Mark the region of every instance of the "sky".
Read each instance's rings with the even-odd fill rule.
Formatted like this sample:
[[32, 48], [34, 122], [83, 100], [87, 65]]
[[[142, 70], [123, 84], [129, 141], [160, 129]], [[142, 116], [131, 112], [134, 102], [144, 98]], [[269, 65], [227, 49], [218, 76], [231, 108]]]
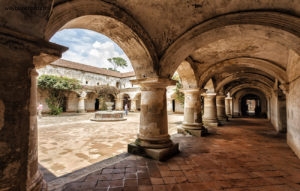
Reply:
[[112, 64], [106, 59], [116, 57], [120, 57], [124, 58], [127, 62], [128, 67], [124, 68], [118, 68], [117, 70], [121, 72], [126, 72], [133, 71], [130, 61], [126, 55], [120, 47], [116, 43], [106, 36], [96, 32], [90, 30], [82, 29], [64, 29], [57, 32], [50, 40], [51, 42], [65, 46], [69, 48], [66, 52], [63, 53], [62, 58], [63, 59], [79, 63], [93, 66], [101, 68], [113, 68]]

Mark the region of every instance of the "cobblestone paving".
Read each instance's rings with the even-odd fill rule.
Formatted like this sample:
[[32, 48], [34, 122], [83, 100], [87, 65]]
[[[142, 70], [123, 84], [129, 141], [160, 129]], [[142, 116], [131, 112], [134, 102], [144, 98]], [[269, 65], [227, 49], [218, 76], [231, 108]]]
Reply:
[[119, 161], [115, 163], [95, 171], [63, 186], [64, 191], [88, 190], [99, 191], [162, 191], [166, 190], [179, 191], [213, 191], [217, 190], [238, 191], [293, 191], [300, 190], [300, 161], [289, 148], [286, 143], [285, 135], [275, 133], [273, 129], [265, 119], [234, 119], [223, 126], [217, 128], [217, 133], [204, 137], [196, 137], [173, 135], [173, 141], [179, 142], [181, 153], [165, 162], [156, 161], [132, 155], [128, 155]]
[[[139, 113], [129, 113], [126, 121], [110, 122], [100, 122], [90, 121], [89, 119], [93, 117], [95, 113], [87, 113], [83, 114], [73, 113], [65, 113], [57, 117], [49, 116], [44, 116], [40, 119], [38, 119], [38, 127], [39, 163], [45, 178], [48, 182], [73, 172], [84, 168], [127, 151], [127, 144], [134, 141], [138, 132], [139, 120]], [[169, 131], [171, 135], [177, 132], [177, 127], [184, 117], [180, 114], [169, 115]]]

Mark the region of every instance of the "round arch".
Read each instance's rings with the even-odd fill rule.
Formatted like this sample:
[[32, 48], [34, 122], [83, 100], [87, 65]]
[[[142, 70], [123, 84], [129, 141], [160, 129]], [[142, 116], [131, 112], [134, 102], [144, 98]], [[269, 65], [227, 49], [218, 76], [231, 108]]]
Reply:
[[217, 84], [216, 88], [216, 92], [219, 92], [225, 85], [231, 83], [229, 82], [240, 80], [238, 81], [244, 80], [248, 80], [255, 79], [255, 80], [260, 82], [270, 87], [270, 88], [276, 83], [267, 77], [259, 74], [251, 73], [241, 73], [237, 75], [236, 74], [232, 74], [223, 79], [222, 81]]
[[284, 83], [288, 82], [287, 77], [285, 70], [278, 66], [268, 61], [263, 60], [255, 58], [236, 58], [232, 59], [226, 60], [225, 61], [217, 63], [209, 68], [207, 71], [202, 74], [199, 80], [199, 87], [202, 87], [214, 74], [225, 71], [224, 70], [224, 68], [228, 67], [232, 68], [243, 67], [254, 68], [262, 71], [274, 77], [274, 78], [278, 78], [280, 82], [284, 84]]
[[241, 84], [229, 89], [224, 90], [227, 92], [230, 92], [230, 96], [231, 94], [233, 98], [237, 92], [243, 89], [251, 89], [256, 90], [261, 92], [268, 98], [270, 98], [272, 93], [271, 88], [263, 84], [259, 83], [254, 83], [250, 84]]
[[177, 70], [176, 70], [181, 80], [182, 86], [183, 84], [183, 89], [196, 88], [197, 88], [197, 81], [195, 73], [191, 65], [192, 64], [187, 61], [183, 61], [178, 67]]
[[49, 40], [56, 31], [67, 28], [80, 28], [92, 30], [104, 34], [116, 42], [124, 51], [130, 60], [136, 74], [137, 78], [150, 77], [157, 76], [158, 59], [152, 42], [147, 34], [139, 24], [128, 14], [123, 10], [116, 6], [107, 2], [91, 0], [79, 0], [60, 4], [54, 7], [45, 32], [45, 39]]
[[[259, 98], [259, 103], [257, 103], [258, 109], [257, 107], [257, 112], [260, 112], [255, 116], [258, 116], [267, 117], [268, 111], [268, 103], [269, 101], [265, 94], [261, 91], [257, 89], [251, 88], [244, 88], [246, 89], [242, 89], [235, 93], [234, 97], [235, 97], [234, 105], [233, 106], [235, 113], [242, 113], [242, 98], [247, 98], [248, 94], [249, 95], [254, 95]], [[248, 98], [252, 98], [254, 97], [250, 96]]]
[[175, 41], [166, 51], [161, 60], [160, 65], [161, 70], [159, 72], [160, 76], [167, 76], [174, 72], [174, 69], [192, 52], [196, 51], [200, 47], [225, 38], [234, 34], [246, 36], [250, 35], [259, 38], [276, 42], [279, 44], [294, 50], [298, 55], [300, 52], [300, 41], [299, 37], [300, 25], [300, 21], [296, 17], [285, 14], [274, 12], [244, 12], [240, 13], [237, 13], [220, 16], [209, 20], [199, 25], [188, 31]]

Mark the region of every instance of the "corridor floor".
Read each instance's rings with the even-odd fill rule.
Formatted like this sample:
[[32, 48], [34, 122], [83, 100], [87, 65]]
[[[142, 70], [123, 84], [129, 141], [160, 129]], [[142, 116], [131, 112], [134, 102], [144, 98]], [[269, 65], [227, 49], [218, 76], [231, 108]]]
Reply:
[[285, 135], [276, 133], [267, 120], [263, 119], [243, 118], [236, 118], [231, 120], [224, 125], [217, 128], [215, 132], [206, 137], [198, 137], [184, 136], [176, 134], [172, 136], [173, 142], [179, 142], [181, 153], [165, 162], [161, 162], [148, 159], [133, 155], [125, 154], [115, 163], [108, 165], [63, 186], [53, 190], [62, 190], [69, 191], [82, 190], [109, 191], [113, 190], [117, 191], [121, 190], [130, 191], [162, 191], [166, 190], [179, 191], [225, 190], [230, 191], [279, 191], [300, 190], [300, 161], [290, 149], [286, 143]]

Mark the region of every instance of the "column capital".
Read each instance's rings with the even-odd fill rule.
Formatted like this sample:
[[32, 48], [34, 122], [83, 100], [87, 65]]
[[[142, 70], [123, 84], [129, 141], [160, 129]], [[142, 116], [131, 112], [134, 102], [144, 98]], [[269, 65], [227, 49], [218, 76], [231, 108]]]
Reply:
[[288, 94], [289, 90], [289, 84], [285, 83], [287, 84], [281, 84], [279, 87], [283, 92], [285, 95]]
[[217, 96], [217, 94], [213, 92], [208, 92], [210, 93], [204, 93], [201, 95], [208, 97], [213, 97]]
[[195, 88], [192, 88], [188, 89], [181, 89], [180, 91], [184, 93], [184, 94], [188, 93], [186, 94], [198, 94], [196, 93], [200, 94], [204, 93], [206, 90], [205, 89]]
[[149, 78], [141, 79], [131, 80], [132, 84], [135, 85], [140, 85], [141, 87], [148, 88], [146, 87], [155, 88], [164, 88], [171, 85], [176, 85], [176, 81], [168, 78], [162, 78], [156, 77], [154, 78]]
[[44, 39], [38, 38], [21, 33], [15, 31], [9, 30], [11, 29], [0, 28], [0, 43], [5, 46], [12, 50], [22, 50], [30, 52], [34, 55], [38, 55], [43, 53], [57, 56], [58, 58], [62, 56], [60, 55], [69, 48], [63, 46], [53, 43], [49, 42]]

